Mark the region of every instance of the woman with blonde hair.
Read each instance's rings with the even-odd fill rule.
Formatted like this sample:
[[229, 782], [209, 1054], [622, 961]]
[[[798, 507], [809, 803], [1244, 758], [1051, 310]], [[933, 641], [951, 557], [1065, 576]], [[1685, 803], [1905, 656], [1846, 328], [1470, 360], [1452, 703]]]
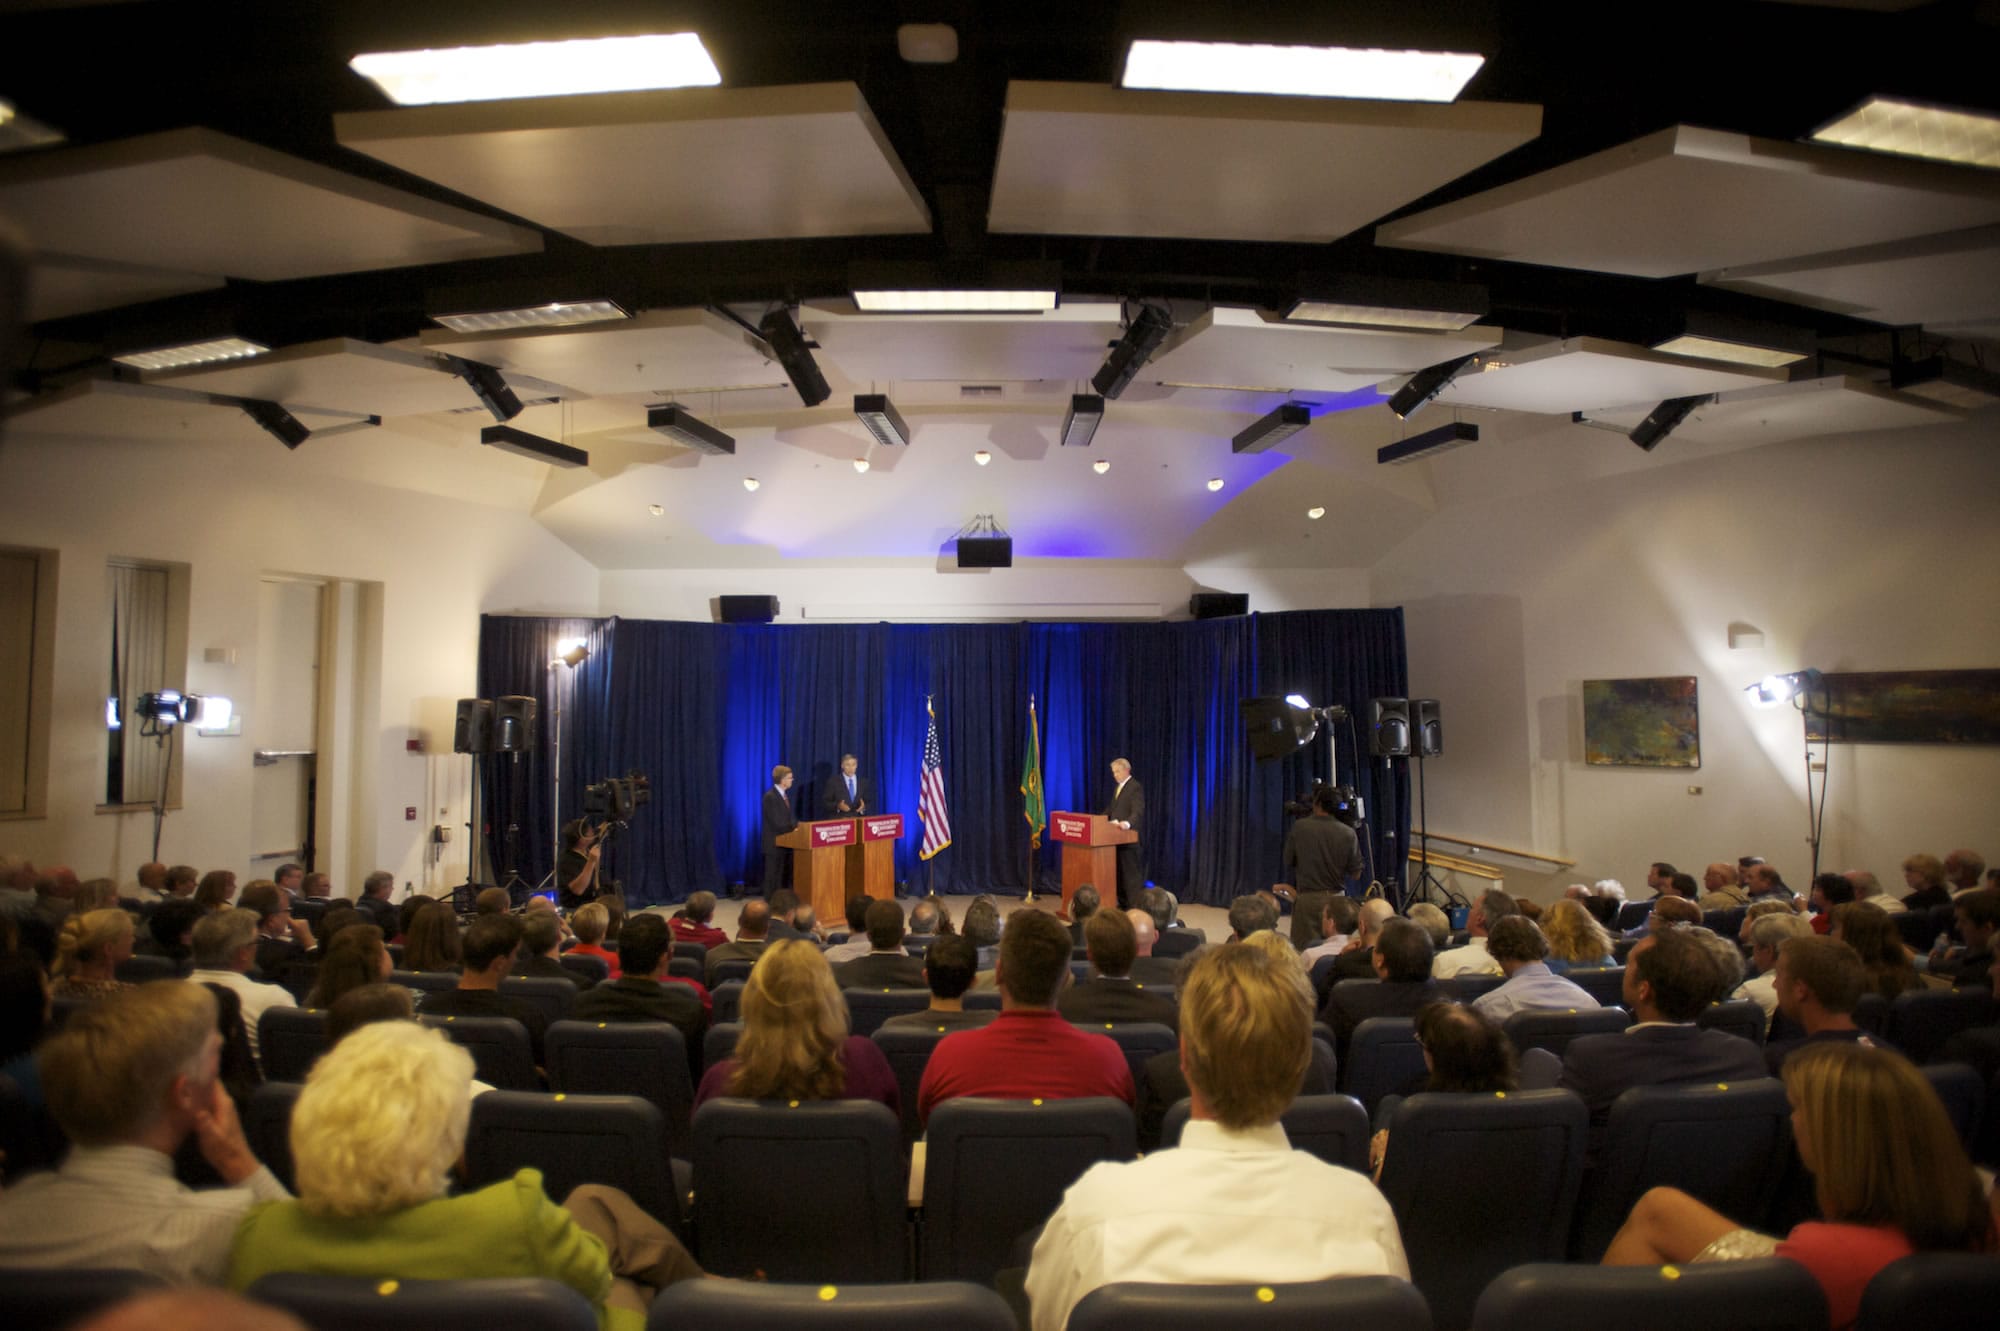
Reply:
[[1901, 866], [1910, 893], [1902, 898], [1903, 904], [1910, 909], [1917, 910], [1950, 904], [1951, 896], [1946, 884], [1943, 863], [1938, 857], [1925, 853], [1917, 853], [1906, 858]]
[[1822, 1286], [1835, 1331], [1853, 1324], [1867, 1283], [1887, 1264], [1918, 1251], [1991, 1251], [1993, 1222], [1980, 1181], [1940, 1100], [1922, 1073], [1893, 1050], [1859, 1043], [1831, 1042], [1802, 1047], [1785, 1062], [1782, 1075], [1792, 1110], [1793, 1133], [1801, 1162], [1814, 1178], [1820, 1221], [1801, 1223], [1782, 1239], [1748, 1230], [1676, 1188], [1655, 1188], [1643, 1195], [1604, 1256], [1605, 1265], [1640, 1265], [1785, 1257], [1804, 1264]]
[[379, 926], [354, 923], [344, 928], [324, 945], [324, 954], [319, 963], [315, 982], [304, 1006], [320, 1010], [329, 1007], [345, 993], [368, 984], [386, 980], [394, 968]]
[[1614, 966], [1613, 939], [1579, 899], [1565, 898], [1545, 907], [1540, 926], [1549, 946], [1548, 966], [1553, 973], [1561, 974], [1574, 967]]
[[1867, 970], [1867, 990], [1891, 1001], [1900, 993], [1919, 987], [1921, 983], [1912, 958], [1890, 916], [1861, 903], [1843, 903], [1832, 908], [1829, 936], [1850, 946], [1859, 954]]
[[791, 1100], [872, 1099], [900, 1114], [900, 1093], [894, 1072], [877, 1046], [869, 1038], [850, 1035], [848, 1012], [828, 962], [813, 943], [792, 939], [771, 944], [752, 970], [742, 995], [743, 1031], [732, 1057], [708, 1069], [697, 1090], [695, 1106], [717, 1096]]
[[52, 992], [55, 997], [95, 999], [131, 986], [116, 979], [116, 965], [134, 954], [134, 925], [131, 916], [119, 909], [98, 909], [69, 917], [60, 931], [52, 974], [56, 977]]
[[622, 977], [618, 953], [603, 946], [607, 937], [612, 916], [606, 901], [600, 898], [581, 907], [570, 916], [570, 927], [578, 942], [569, 952], [577, 955], [597, 958], [605, 963], [609, 970], [608, 979], [616, 980]]
[[404, 1279], [548, 1278], [566, 1284], [593, 1303], [601, 1328], [643, 1328], [646, 1294], [612, 1279], [623, 1276], [655, 1289], [702, 1272], [673, 1236], [616, 1189], [584, 1184], [560, 1208], [545, 1194], [539, 1170], [521, 1169], [512, 1178], [456, 1197], [447, 1196], [452, 1168], [462, 1154], [469, 1124], [473, 1059], [438, 1031], [409, 1022], [389, 1019], [350, 1032], [316, 1061], [293, 1110], [289, 1129], [298, 1198], [253, 1208], [238, 1227], [228, 1282], [237, 1291], [274, 1272]]
[[449, 905], [433, 900], [420, 907], [411, 920], [402, 960], [403, 968], [410, 971], [458, 971], [461, 965], [462, 951], [456, 917]]

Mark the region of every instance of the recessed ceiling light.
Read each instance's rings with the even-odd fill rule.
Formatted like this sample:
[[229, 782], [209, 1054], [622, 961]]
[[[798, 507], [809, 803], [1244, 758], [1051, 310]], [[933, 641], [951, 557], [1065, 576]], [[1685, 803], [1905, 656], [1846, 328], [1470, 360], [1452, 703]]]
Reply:
[[989, 465], [992, 459], [992, 454], [987, 450], [982, 449], [975, 452], [974, 457], [976, 464], [982, 467]]
[[1048, 261], [998, 261], [978, 264], [858, 261], [849, 265], [849, 289], [858, 310], [871, 313], [1040, 313], [1054, 310], [1060, 303], [1061, 264]]
[[1302, 274], [1298, 280], [1298, 297], [1284, 314], [1287, 321], [1414, 331], [1459, 331], [1490, 313], [1490, 298], [1485, 286], [1468, 283], [1402, 278], [1387, 274]]
[[649, 505], [649, 511], [652, 516], [658, 517], [663, 516], [664, 512], [663, 506], [657, 503]]
[[1221, 477], [1212, 478], [1207, 481], [1207, 489], [1212, 492], [1217, 492], [1224, 488], [1225, 482]]
[[1322, 506], [1315, 506], [1307, 510], [1307, 515], [1310, 520], [1319, 520], [1325, 515], [1326, 509]]
[[112, 356], [113, 361], [143, 370], [167, 370], [250, 357], [266, 353], [270, 348], [256, 342], [233, 336], [206, 341]]
[[1481, 54], [1259, 44], [1135, 40], [1129, 49], [1122, 82], [1125, 88], [1377, 99], [1447, 103], [1453, 101], [1485, 62]]
[[871, 313], [977, 313], [1044, 312], [1054, 310], [1060, 301], [1055, 290], [940, 290], [857, 290], [852, 293], [858, 310]]
[[866, 473], [870, 468], [870, 463], [868, 459], [864, 458], [855, 458], [852, 463], [854, 470], [858, 473]]
[[1697, 359], [1712, 360], [1774, 368], [1795, 363], [1806, 358], [1807, 353], [1753, 345], [1722, 339], [1689, 334], [1669, 339], [1653, 345], [1654, 351]]
[[1872, 97], [1857, 109], [1813, 133], [1813, 141], [1874, 151], [1975, 166], [2000, 167], [2000, 117], [1929, 106], [1893, 98]]
[[515, 309], [433, 316], [434, 322], [460, 333], [477, 333], [540, 327], [563, 327], [630, 318], [630, 313], [613, 301], [593, 299], [573, 302], [552, 302], [545, 305]]
[[746, 491], [754, 492], [759, 488], [760, 482], [756, 477], [744, 477], [742, 484]]
[[1110, 470], [1111, 464], [1109, 460], [1105, 459], [1099, 459], [1093, 462], [1092, 467], [1093, 471], [1101, 475], [1106, 473]]
[[718, 85], [721, 75], [696, 33], [681, 33], [361, 54], [350, 60], [350, 68], [371, 81], [400, 106]]

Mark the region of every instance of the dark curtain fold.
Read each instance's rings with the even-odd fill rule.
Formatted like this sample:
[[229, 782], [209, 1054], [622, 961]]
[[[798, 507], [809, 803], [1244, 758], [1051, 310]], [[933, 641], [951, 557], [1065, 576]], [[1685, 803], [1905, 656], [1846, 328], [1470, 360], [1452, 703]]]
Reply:
[[[614, 840], [606, 866], [635, 902], [671, 901], [760, 879], [760, 799], [778, 762], [794, 768], [793, 804], [801, 817], [814, 816], [820, 789], [849, 751], [877, 788], [879, 811], [904, 813], [908, 835], [897, 847], [897, 878], [910, 890], [1014, 892], [1057, 889], [1060, 850], [1048, 842], [1031, 856], [1020, 785], [1030, 694], [1037, 705], [1048, 808], [1100, 811], [1111, 794], [1110, 760], [1128, 757], [1147, 794], [1144, 844], [1150, 877], [1189, 901], [1217, 904], [1282, 879], [1283, 804], [1329, 774], [1326, 737], [1284, 761], [1252, 761], [1237, 706], [1245, 696], [1301, 693], [1316, 705], [1344, 704], [1356, 720], [1340, 729], [1337, 779], [1355, 784], [1369, 808], [1365, 842], [1377, 875], [1400, 877], [1409, 824], [1406, 772], [1363, 750], [1367, 699], [1406, 691], [1401, 610], [1295, 612], [1189, 623], [775, 626], [484, 616], [479, 675], [481, 696], [535, 695], [542, 712], [534, 756], [490, 762], [487, 781], [498, 868], [506, 868], [505, 829], [512, 822], [521, 877], [538, 882], [554, 860], [548, 769], [555, 700], [562, 700], [561, 807], [565, 820], [580, 810], [585, 785], [637, 768], [652, 779], [654, 798]], [[917, 855], [923, 832], [915, 814], [928, 698], [935, 706], [953, 843], [927, 863]], [[555, 640], [585, 637], [593, 655], [575, 669], [548, 665]]]

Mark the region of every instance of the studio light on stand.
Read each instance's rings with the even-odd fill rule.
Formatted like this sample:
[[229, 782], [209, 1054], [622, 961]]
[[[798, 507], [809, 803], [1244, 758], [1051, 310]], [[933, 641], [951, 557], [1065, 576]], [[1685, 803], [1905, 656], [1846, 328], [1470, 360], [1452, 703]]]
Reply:
[[560, 903], [562, 883], [556, 881], [562, 853], [560, 803], [560, 762], [563, 712], [561, 683], [556, 674], [558, 666], [568, 666], [573, 679], [575, 670], [592, 655], [587, 640], [579, 637], [558, 639], [548, 665], [550, 698], [553, 710], [553, 722], [551, 730], [551, 779], [552, 867], [548, 876], [534, 888], [537, 895], [546, 884], [552, 886]]
[[159, 782], [153, 806], [154, 815], [151, 860], [158, 861], [173, 758], [172, 735], [180, 726], [190, 724], [203, 731], [226, 731], [233, 717], [233, 703], [226, 697], [182, 693], [176, 689], [142, 693], [137, 702], [136, 714], [141, 723], [140, 736], [154, 739], [162, 756]]
[[1367, 832], [1365, 805], [1355, 786], [1339, 784], [1336, 722], [1346, 722], [1350, 732], [1350, 745], [1354, 745], [1352, 717], [1346, 707], [1336, 704], [1317, 708], [1305, 696], [1294, 693], [1281, 698], [1261, 697], [1242, 699], [1239, 707], [1253, 756], [1261, 760], [1282, 759], [1313, 743], [1323, 724], [1329, 745], [1329, 778], [1324, 784], [1335, 790], [1340, 820], [1354, 829], [1369, 860], [1369, 880], [1375, 879], [1372, 848]]
[[[1831, 696], [1823, 673], [1810, 667], [1800, 671], [1768, 675], [1744, 689], [1753, 706], [1767, 710], [1789, 703], [1801, 713], [1806, 769], [1806, 798], [1809, 838], [1812, 851], [1812, 876], [1818, 876], [1832, 737]], [[1817, 798], [1815, 792], [1812, 718], [1816, 711], [1821, 723]]]

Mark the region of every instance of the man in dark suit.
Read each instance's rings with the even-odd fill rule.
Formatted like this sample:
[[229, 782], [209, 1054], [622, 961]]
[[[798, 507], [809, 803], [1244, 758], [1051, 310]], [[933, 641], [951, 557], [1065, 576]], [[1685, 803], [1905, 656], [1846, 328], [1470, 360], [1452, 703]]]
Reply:
[[1376, 1017], [1414, 1017], [1423, 1006], [1444, 997], [1431, 976], [1434, 949], [1429, 935], [1422, 927], [1406, 919], [1392, 918], [1383, 924], [1372, 952], [1375, 981], [1336, 982], [1331, 988], [1320, 1018], [1335, 1030], [1337, 1055], [1344, 1068], [1352, 1035], [1362, 1021]]
[[790, 802], [789, 791], [793, 783], [793, 772], [788, 766], [780, 765], [773, 768], [772, 785], [763, 793], [762, 810], [763, 893], [767, 900], [787, 883], [791, 851], [777, 844], [777, 837], [796, 829], [798, 822]]
[[1154, 986], [1171, 986], [1177, 983], [1179, 959], [1152, 955], [1158, 936], [1157, 925], [1151, 913], [1141, 907], [1125, 912], [1133, 926], [1135, 939], [1135, 956], [1130, 973], [1133, 979], [1140, 984]]
[[[1124, 829], [1138, 832], [1143, 819], [1144, 799], [1141, 785], [1131, 777], [1130, 762], [1122, 757], [1112, 760], [1111, 769], [1115, 784], [1113, 797], [1102, 815]], [[1121, 911], [1133, 907], [1144, 888], [1144, 860], [1140, 844], [1136, 841], [1116, 847], [1116, 860], [1118, 872], [1117, 905]]]
[[1095, 977], [1070, 986], [1058, 994], [1057, 1010], [1071, 1022], [1092, 1023], [1115, 1022], [1155, 1022], [1178, 1030], [1178, 1012], [1175, 1002], [1164, 995], [1147, 991], [1130, 976], [1136, 953], [1136, 937], [1133, 924], [1123, 912], [1102, 909], [1090, 917], [1086, 927], [1086, 945]]
[[900, 906], [894, 900], [874, 900], [867, 908], [864, 920], [871, 951], [867, 954], [834, 967], [836, 980], [842, 988], [925, 988], [922, 962], [903, 951], [904, 919]]
[[1340, 798], [1333, 787], [1321, 786], [1316, 796], [1313, 812], [1294, 821], [1286, 836], [1282, 860], [1298, 893], [1343, 893], [1347, 882], [1360, 876], [1364, 867], [1355, 832], [1334, 816]]
[[874, 794], [872, 784], [868, 779], [858, 776], [858, 759], [853, 753], [843, 754], [840, 763], [840, 771], [829, 778], [822, 788], [819, 801], [820, 817], [829, 819], [863, 814], [874, 808]]
[[1627, 957], [1623, 983], [1624, 1004], [1636, 1023], [1621, 1033], [1580, 1036], [1565, 1051], [1559, 1085], [1580, 1095], [1591, 1114], [1590, 1153], [1594, 1158], [1613, 1102], [1625, 1090], [1635, 1086], [1744, 1080], [1766, 1076], [1765, 1062], [1757, 1045], [1737, 1036], [1695, 1026], [1695, 1017], [1709, 1004], [1722, 998], [1734, 983], [1694, 928], [1675, 926], [1659, 929], [1637, 944]]

